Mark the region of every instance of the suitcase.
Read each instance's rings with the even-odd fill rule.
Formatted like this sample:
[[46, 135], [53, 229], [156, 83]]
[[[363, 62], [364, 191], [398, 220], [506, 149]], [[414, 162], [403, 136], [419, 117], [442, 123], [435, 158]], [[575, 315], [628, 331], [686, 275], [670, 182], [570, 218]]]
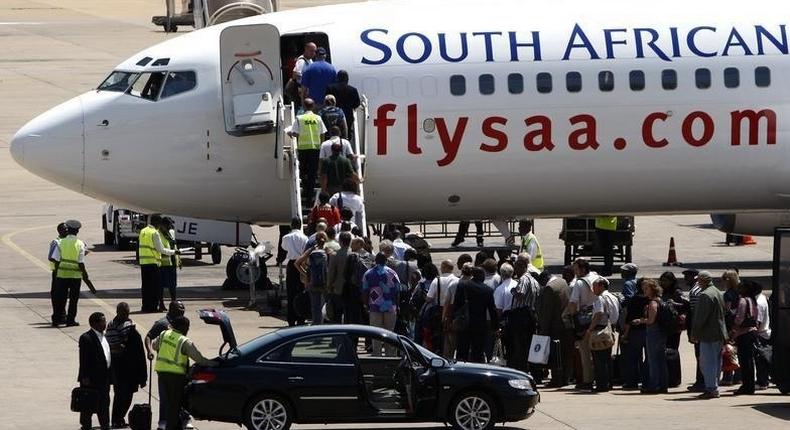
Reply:
[[128, 423], [131, 430], [151, 430], [152, 426], [151, 394], [153, 382], [152, 377], [153, 366], [151, 360], [149, 360], [148, 403], [136, 404], [133, 406], [128, 414]]
[[668, 378], [667, 379], [668, 383], [668, 387], [672, 388], [680, 386], [682, 381], [681, 372], [681, 365], [680, 356], [678, 350], [672, 349], [666, 349], [666, 355], [668, 374]]
[[70, 409], [74, 412], [95, 412], [98, 408], [98, 390], [85, 387], [77, 387], [72, 390]]

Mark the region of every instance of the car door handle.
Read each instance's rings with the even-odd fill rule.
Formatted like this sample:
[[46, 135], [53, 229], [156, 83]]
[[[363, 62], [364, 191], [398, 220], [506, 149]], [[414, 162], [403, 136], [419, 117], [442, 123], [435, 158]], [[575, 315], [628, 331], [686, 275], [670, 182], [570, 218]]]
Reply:
[[105, 127], [109, 126], [109, 122], [106, 118], [99, 123], [96, 125], [100, 127]]
[[288, 378], [289, 382], [300, 382], [304, 380], [304, 378], [300, 376], [293, 376]]

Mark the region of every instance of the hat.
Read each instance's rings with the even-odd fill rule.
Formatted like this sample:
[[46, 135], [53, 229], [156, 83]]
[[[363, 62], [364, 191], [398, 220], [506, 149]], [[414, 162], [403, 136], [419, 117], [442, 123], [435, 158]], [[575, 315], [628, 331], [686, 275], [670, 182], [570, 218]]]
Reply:
[[633, 263], [628, 263], [621, 266], [620, 269], [622, 272], [626, 272], [630, 273], [635, 274], [637, 273], [639, 269], [638, 265], [637, 265]]
[[699, 271], [695, 269], [691, 268], [693, 269], [687, 269], [682, 272], [683, 275], [686, 276], [692, 276], [696, 277], [699, 273]]
[[81, 229], [82, 226], [80, 222], [76, 220], [67, 220], [65, 223], [66, 227], [69, 229], [77, 230]]
[[325, 48], [321, 47], [318, 47], [316, 53], [320, 56], [325, 56], [327, 53]]
[[712, 278], [712, 276], [710, 272], [706, 271], [702, 271], [697, 273], [697, 279], [707, 280], [711, 280]]

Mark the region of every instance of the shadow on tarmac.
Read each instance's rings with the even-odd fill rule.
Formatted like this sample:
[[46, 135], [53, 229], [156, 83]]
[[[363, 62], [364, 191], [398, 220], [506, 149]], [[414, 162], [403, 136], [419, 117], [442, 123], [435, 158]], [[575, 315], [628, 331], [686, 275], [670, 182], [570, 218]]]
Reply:
[[737, 405], [737, 407], [750, 407], [755, 410], [764, 414], [769, 415], [775, 418], [780, 419], [787, 421], [790, 421], [790, 403], [776, 403], [774, 404], [755, 404]]

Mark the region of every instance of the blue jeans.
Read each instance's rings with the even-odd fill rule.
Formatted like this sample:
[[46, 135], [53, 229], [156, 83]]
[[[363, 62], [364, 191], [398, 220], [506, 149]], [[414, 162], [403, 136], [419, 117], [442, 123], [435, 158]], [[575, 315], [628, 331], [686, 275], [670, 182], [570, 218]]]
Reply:
[[647, 382], [649, 373], [646, 362], [644, 358], [647, 352], [643, 352], [646, 346], [646, 333], [644, 329], [635, 329], [632, 327], [628, 335], [628, 342], [622, 346], [623, 358], [623, 371], [624, 385], [631, 386], [638, 386], [640, 382]]
[[718, 378], [721, 371], [721, 352], [722, 344], [721, 340], [716, 342], [699, 342], [700, 350], [699, 365], [702, 372], [705, 384], [705, 390], [708, 392], [718, 392]]
[[666, 354], [666, 346], [667, 336], [657, 324], [647, 326], [646, 332], [647, 359], [649, 370], [649, 377], [645, 388], [649, 390], [664, 390], [668, 388], [668, 372]]
[[312, 291], [312, 290], [308, 293], [310, 294], [311, 308], [311, 312], [312, 318], [311, 325], [319, 325], [323, 323], [322, 309], [323, 305], [323, 294], [320, 292]]

